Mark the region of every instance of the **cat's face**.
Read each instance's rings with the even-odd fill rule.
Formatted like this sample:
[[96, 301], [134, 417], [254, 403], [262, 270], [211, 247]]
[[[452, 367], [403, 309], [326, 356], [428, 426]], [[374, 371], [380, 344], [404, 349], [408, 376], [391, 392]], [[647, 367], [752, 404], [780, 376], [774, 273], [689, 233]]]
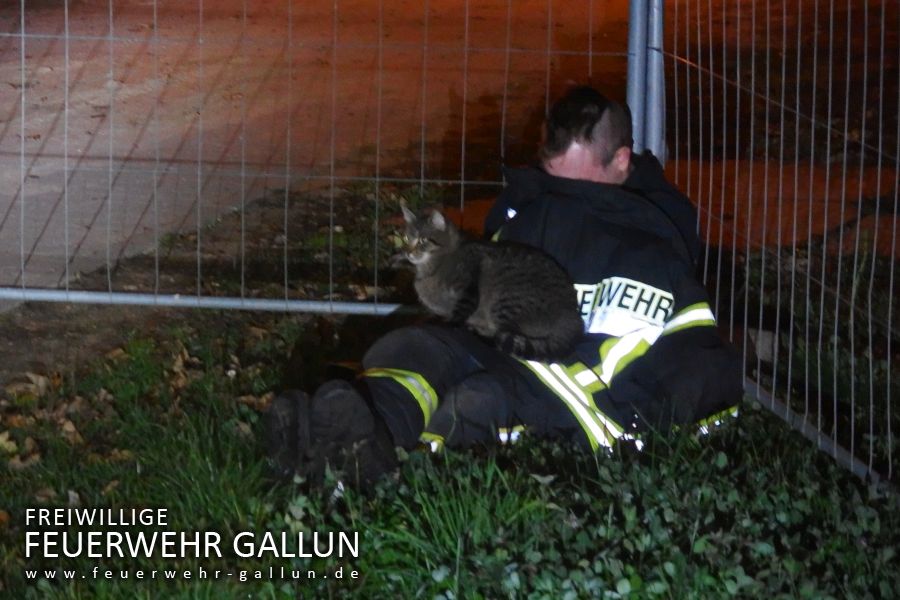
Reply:
[[404, 205], [401, 206], [406, 224], [406, 229], [402, 239], [404, 244], [403, 251], [404, 257], [414, 265], [425, 263], [437, 253], [453, 249], [457, 238], [454, 234], [453, 225], [449, 223], [439, 211], [433, 211], [429, 217], [419, 217]]

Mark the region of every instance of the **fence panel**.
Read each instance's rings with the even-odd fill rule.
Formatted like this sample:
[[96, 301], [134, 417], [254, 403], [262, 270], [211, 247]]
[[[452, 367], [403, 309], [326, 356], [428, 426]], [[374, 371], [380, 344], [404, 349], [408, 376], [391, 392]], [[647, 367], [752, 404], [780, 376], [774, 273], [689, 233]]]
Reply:
[[667, 4], [666, 41], [669, 136], [672, 177], [699, 206], [698, 228], [709, 250], [701, 268], [722, 323], [747, 356], [745, 371], [754, 393], [772, 407], [782, 406], [786, 417], [858, 473], [891, 477], [896, 460], [898, 344], [897, 261], [898, 174], [900, 154], [900, 70], [900, 13], [896, 2], [832, 2], [800, 0], [794, 2], [685, 0]]
[[[0, 298], [115, 302], [333, 311], [391, 309], [380, 301], [392, 285], [379, 271], [391, 250], [386, 241], [401, 196], [444, 203], [462, 212], [463, 223], [473, 227], [480, 221], [479, 200], [495, 196], [502, 182], [500, 165], [527, 162], [533, 156], [546, 104], [571, 81], [595, 80], [624, 96], [628, 7], [625, 2], [539, 0], [472, 2], [365, 1], [135, 0], [96, 3], [17, 1], [0, 6], [0, 104], [5, 112], [0, 130]], [[350, 306], [364, 300], [368, 309]]]

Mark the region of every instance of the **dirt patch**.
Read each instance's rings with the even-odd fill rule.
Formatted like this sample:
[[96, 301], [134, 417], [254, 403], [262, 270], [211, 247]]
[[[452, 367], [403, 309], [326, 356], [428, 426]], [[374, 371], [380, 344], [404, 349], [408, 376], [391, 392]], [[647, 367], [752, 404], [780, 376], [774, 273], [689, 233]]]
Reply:
[[[126, 292], [156, 290], [161, 294], [187, 294], [321, 300], [416, 302], [410, 294], [408, 272], [392, 265], [390, 235], [397, 227], [396, 192], [386, 191], [377, 203], [370, 190], [342, 190], [333, 197], [311, 189], [304, 193], [277, 190], [247, 205], [244, 211], [229, 213], [200, 231], [168, 236], [153, 251], [119, 261], [115, 268], [77, 274], [69, 289]], [[131, 334], [156, 336], [181, 324], [196, 326], [219, 314], [209, 310], [160, 308], [141, 306], [23, 303], [0, 314], [0, 395], [9, 384], [25, 380], [29, 372], [57, 381], [73, 378], [93, 361], [120, 347]], [[364, 349], [361, 335], [343, 340], [357, 354]], [[335, 337], [326, 331], [315, 342]], [[371, 322], [363, 327], [371, 332]]]

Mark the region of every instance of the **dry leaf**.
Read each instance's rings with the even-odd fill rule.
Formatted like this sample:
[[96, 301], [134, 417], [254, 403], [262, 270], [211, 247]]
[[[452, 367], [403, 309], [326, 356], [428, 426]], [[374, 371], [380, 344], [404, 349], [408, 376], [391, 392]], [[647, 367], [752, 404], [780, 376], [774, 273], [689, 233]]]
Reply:
[[185, 388], [189, 382], [189, 378], [183, 370], [175, 373], [169, 380], [170, 388], [173, 392], [181, 390]]
[[236, 399], [238, 403], [246, 405], [255, 410], [262, 411], [266, 409], [270, 404], [274, 396], [274, 393], [270, 392], [259, 397], [251, 395], [245, 395], [241, 396]]
[[239, 420], [236, 424], [239, 433], [245, 437], [249, 438], [253, 436], [253, 430], [251, 426], [247, 423]]
[[18, 455], [12, 457], [8, 462], [7, 466], [10, 470], [17, 471], [22, 471], [38, 463], [41, 459], [40, 453], [34, 453], [23, 459]]
[[42, 375], [31, 372], [27, 372], [23, 375], [25, 380], [16, 381], [7, 385], [5, 388], [6, 393], [11, 397], [18, 399], [37, 399], [47, 394], [51, 387], [50, 379]]
[[81, 445], [84, 441], [82, 437], [71, 420], [66, 419], [62, 421], [61, 428], [63, 437], [71, 444], [76, 445]]
[[38, 490], [35, 494], [35, 499], [38, 503], [45, 504], [53, 500], [58, 496], [55, 490], [49, 487], [45, 487]]
[[180, 352], [176, 356], [171, 369], [175, 373], [179, 373], [184, 371], [184, 367], [185, 361], [188, 355], [186, 350], [182, 348]]
[[63, 382], [63, 377], [62, 373], [58, 371], [54, 371], [50, 376], [50, 381], [51, 385], [54, 390], [58, 390], [62, 386]]
[[38, 398], [37, 394], [35, 393], [33, 384], [30, 382], [13, 382], [4, 387], [6, 394], [10, 397], [22, 401], [32, 402]]
[[19, 414], [6, 416], [5, 420], [6, 424], [11, 428], [23, 429], [34, 424], [35, 420], [33, 416], [27, 416]]
[[117, 448], [112, 450], [109, 456], [109, 460], [117, 462], [125, 461], [129, 461], [134, 458], [134, 454], [129, 450], [121, 450]]
[[15, 441], [11, 439], [10, 432], [8, 431], [0, 432], [0, 451], [7, 454], [12, 454], [17, 453], [18, 447]]
[[73, 400], [65, 404], [64, 403], [65, 410], [65, 414], [70, 415], [77, 415], [83, 413], [89, 406], [87, 400], [80, 396], [75, 396]]
[[247, 329], [247, 333], [248, 337], [253, 338], [260, 340], [264, 339], [269, 336], [270, 332], [265, 329], [253, 326], [249, 326]]
[[34, 439], [30, 436], [25, 438], [22, 449], [25, 454], [32, 454], [38, 451], [38, 446]]
[[5, 528], [8, 523], [10, 519], [10, 515], [7, 511], [0, 509], [0, 528]]
[[119, 486], [120, 482], [119, 480], [112, 480], [104, 487], [101, 493], [102, 496], [107, 496], [112, 492]]
[[120, 347], [113, 350], [109, 352], [105, 355], [105, 358], [111, 361], [118, 361], [127, 358], [127, 354], [124, 349]]

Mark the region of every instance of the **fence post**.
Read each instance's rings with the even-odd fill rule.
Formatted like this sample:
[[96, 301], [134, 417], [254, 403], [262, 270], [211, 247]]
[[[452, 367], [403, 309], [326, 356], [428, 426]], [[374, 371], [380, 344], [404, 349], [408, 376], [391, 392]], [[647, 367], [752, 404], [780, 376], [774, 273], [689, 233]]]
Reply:
[[644, 147], [650, 150], [664, 165], [667, 155], [665, 132], [665, 87], [663, 49], [664, 0], [649, 0], [648, 25], [646, 84], [646, 95], [644, 111], [645, 126], [644, 137]]
[[630, 0], [628, 54], [627, 85], [627, 102], [632, 114], [634, 152], [642, 152], [645, 146], [645, 113], [647, 80], [646, 76], [647, 62], [647, 0]]
[[665, 130], [665, 98], [664, 65], [662, 52], [663, 40], [663, 0], [630, 0], [627, 100], [632, 115], [634, 151], [639, 153], [648, 148], [663, 163], [666, 157]]

